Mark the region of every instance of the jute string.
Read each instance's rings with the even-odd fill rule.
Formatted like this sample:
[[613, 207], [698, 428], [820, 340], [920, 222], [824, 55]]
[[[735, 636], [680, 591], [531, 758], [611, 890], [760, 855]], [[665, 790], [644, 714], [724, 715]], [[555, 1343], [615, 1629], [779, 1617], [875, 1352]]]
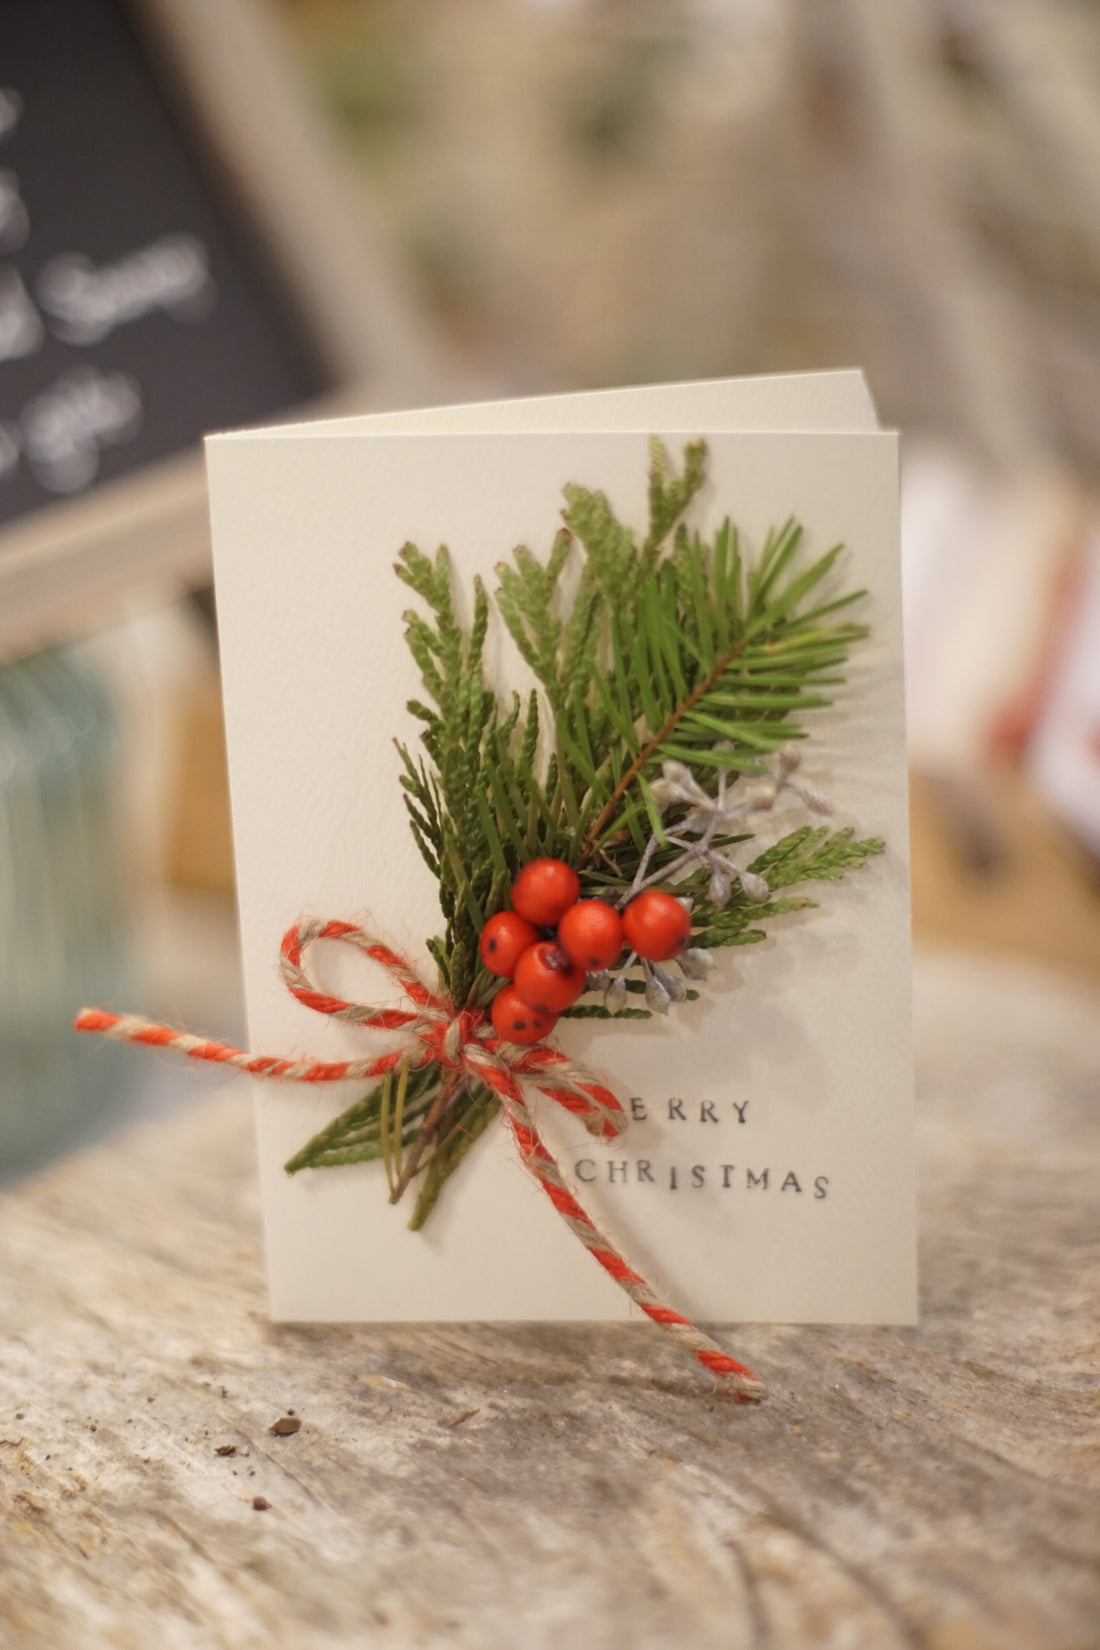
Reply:
[[[718, 1379], [722, 1391], [742, 1402], [761, 1399], [766, 1389], [748, 1368], [728, 1355], [687, 1318], [661, 1302], [646, 1282], [615, 1250], [567, 1187], [557, 1163], [539, 1134], [530, 1104], [541, 1094], [579, 1117], [592, 1134], [610, 1143], [622, 1134], [627, 1118], [615, 1095], [570, 1057], [542, 1043], [524, 1047], [502, 1041], [482, 1011], [456, 1010], [445, 998], [435, 995], [403, 959], [353, 924], [308, 919], [287, 931], [280, 950], [281, 979], [298, 1002], [317, 1012], [363, 1028], [402, 1031], [402, 1045], [376, 1058], [328, 1062], [260, 1057], [136, 1016], [84, 1008], [76, 1019], [76, 1029], [123, 1041], [171, 1049], [195, 1059], [217, 1063], [258, 1078], [317, 1084], [382, 1078], [405, 1061], [413, 1069], [432, 1064], [487, 1086], [498, 1096], [525, 1165], [574, 1235], [637, 1305]], [[415, 1009], [374, 1008], [326, 994], [315, 987], [302, 965], [306, 949], [322, 939], [344, 942], [380, 965], [399, 983]]]

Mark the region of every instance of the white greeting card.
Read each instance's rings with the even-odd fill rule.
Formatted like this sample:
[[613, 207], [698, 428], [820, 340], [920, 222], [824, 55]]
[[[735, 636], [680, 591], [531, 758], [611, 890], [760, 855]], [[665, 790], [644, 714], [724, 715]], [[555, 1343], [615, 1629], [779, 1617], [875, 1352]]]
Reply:
[[[709, 544], [728, 515], [749, 561], [791, 516], [802, 525], [805, 564], [843, 544], [819, 597], [864, 588], [851, 613], [869, 632], [852, 650], [828, 706], [807, 711], [800, 778], [832, 799], [830, 827], [882, 839], [885, 849], [835, 880], [797, 888], [821, 905], [768, 919], [762, 942], [720, 948], [696, 998], [646, 1020], [559, 1019], [551, 1040], [613, 1088], [632, 1118], [625, 1139], [608, 1149], [547, 1100], [538, 1117], [564, 1176], [618, 1249], [677, 1307], [701, 1320], [912, 1322], [915, 1308], [906, 799], [900, 637], [896, 436], [880, 431], [857, 372], [628, 390], [379, 416], [213, 437], [207, 447], [250, 1043], [257, 1053], [346, 1059], [395, 1045], [394, 1033], [365, 1032], [309, 1010], [289, 995], [276, 970], [281, 936], [302, 915], [359, 923], [435, 981], [425, 940], [443, 932], [436, 881], [417, 851], [404, 805], [397, 739], [417, 754], [420, 725], [406, 706], [426, 696], [402, 616], [420, 603], [393, 570], [401, 546], [449, 547], [459, 619], [470, 623], [474, 575], [496, 590], [495, 568], [523, 544], [542, 561], [549, 555], [569, 483], [605, 494], [618, 521], [645, 538], [650, 436], [660, 437], [675, 472], [687, 441], [706, 438], [706, 481], [684, 518]], [[470, 1148], [421, 1231], [407, 1230], [411, 1202], [390, 1205], [383, 1165], [374, 1161], [287, 1174], [283, 1166], [319, 1129], [361, 1096], [365, 1085], [255, 1086], [272, 1315], [283, 1320], [614, 1319], [635, 1310], [575, 1239], [522, 1166], [512, 1135], [497, 1121]], [[400, 990], [379, 967], [327, 945], [310, 960], [320, 989], [363, 1003], [399, 1005]], [[487, 640], [486, 673], [502, 701], [534, 681], [494, 607]], [[752, 824], [757, 852], [813, 819], [792, 792]]]

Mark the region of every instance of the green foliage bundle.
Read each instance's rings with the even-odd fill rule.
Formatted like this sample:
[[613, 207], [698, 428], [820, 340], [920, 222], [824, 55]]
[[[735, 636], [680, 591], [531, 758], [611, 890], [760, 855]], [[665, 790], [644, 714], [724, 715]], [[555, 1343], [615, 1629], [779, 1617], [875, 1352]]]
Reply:
[[[682, 762], [712, 795], [722, 772], [732, 779], [761, 772], [782, 746], [805, 737], [805, 714], [829, 703], [853, 645], [868, 632], [846, 615], [864, 592], [823, 593], [843, 547], [805, 561], [800, 526], [792, 520], [769, 534], [757, 558], [749, 557], [728, 518], [708, 543], [683, 519], [705, 482], [706, 444], [690, 443], [675, 474], [659, 441], [651, 442], [647, 530], [641, 543], [600, 492], [568, 484], [562, 525], [544, 561], [522, 546], [498, 570], [493, 600], [475, 579], [472, 623], [466, 630], [456, 617], [447, 551], [430, 558], [408, 543], [395, 569], [423, 606], [405, 614], [408, 641], [427, 695], [407, 707], [422, 724], [419, 755], [398, 741], [410, 827], [439, 890], [445, 932], [427, 942], [455, 1007], [487, 1007], [501, 983], [478, 963], [478, 938], [486, 918], [507, 905], [509, 887], [523, 864], [541, 856], [561, 858], [578, 870], [584, 895], [615, 899], [628, 890], [648, 846], [653, 872], [679, 857], [665, 836], [677, 823], [676, 809], [662, 819], [650, 788], [665, 762]], [[445, 1180], [496, 1110], [496, 1101], [481, 1087], [460, 1088], [426, 1130], [442, 1077], [430, 1069], [413, 1074], [404, 1094], [400, 1129], [394, 1139], [382, 1085], [317, 1136], [287, 1166], [289, 1170], [383, 1157], [413, 1141], [421, 1187], [411, 1224], [422, 1225]], [[856, 840], [851, 832], [803, 826], [757, 856], [749, 868], [767, 880], [770, 898], [753, 903], [738, 887], [721, 909], [710, 902], [702, 866], [676, 886], [693, 900], [693, 944], [710, 948], [762, 940], [762, 921], [815, 903], [804, 895], [774, 896], [795, 884], [835, 879], [883, 848], [879, 839]], [[484, 679], [483, 652], [493, 604], [539, 688], [502, 706]], [[600, 1004], [583, 1003], [570, 1012], [607, 1017]], [[725, 848], [751, 840], [748, 831], [720, 839]], [[614, 1017], [645, 1017], [645, 1009], [627, 1007]]]

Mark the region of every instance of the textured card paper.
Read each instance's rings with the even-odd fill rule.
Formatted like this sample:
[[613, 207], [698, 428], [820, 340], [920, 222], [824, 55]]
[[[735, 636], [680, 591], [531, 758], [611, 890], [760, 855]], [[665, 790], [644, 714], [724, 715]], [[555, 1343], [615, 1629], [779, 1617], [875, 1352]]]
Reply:
[[[709, 478], [689, 517], [705, 536], [731, 515], [750, 550], [792, 514], [803, 524], [809, 554], [843, 543], [837, 574], [867, 591], [859, 616], [872, 630], [854, 652], [833, 704], [809, 719], [804, 778], [831, 796], [838, 824], [885, 839], [886, 851], [826, 890], [820, 908], [776, 918], [764, 943], [723, 950], [699, 998], [659, 1022], [559, 1021], [554, 1041], [601, 1074], [633, 1114], [625, 1142], [607, 1150], [549, 1104], [539, 1115], [566, 1177], [618, 1247], [680, 1308], [702, 1320], [912, 1322], [915, 1310], [906, 799], [900, 637], [896, 436], [879, 430], [858, 373], [678, 386], [349, 420], [211, 438], [207, 446], [250, 1043], [257, 1052], [342, 1059], [393, 1043], [307, 1011], [281, 985], [275, 964], [283, 931], [303, 914], [359, 922], [433, 978], [424, 939], [441, 930], [436, 886], [412, 843], [393, 739], [417, 740], [407, 701], [423, 693], [401, 624], [411, 596], [392, 571], [402, 544], [448, 545], [463, 598], [520, 544], [547, 555], [569, 481], [604, 490], [621, 521], [645, 529], [648, 435], [658, 434], [676, 461], [687, 438], [707, 437]], [[271, 1311], [279, 1320], [612, 1319], [634, 1310], [585, 1253], [525, 1173], [506, 1129], [491, 1126], [465, 1158], [423, 1231], [407, 1231], [407, 1206], [391, 1207], [379, 1163], [284, 1174], [285, 1160], [363, 1089], [256, 1086]], [[369, 963], [329, 946], [316, 959], [323, 988], [364, 1003], [398, 1002], [394, 983]], [[498, 691], [527, 690], [532, 680], [505, 631], [494, 619], [487, 658]], [[760, 834], [775, 839], [804, 819], [781, 805]]]

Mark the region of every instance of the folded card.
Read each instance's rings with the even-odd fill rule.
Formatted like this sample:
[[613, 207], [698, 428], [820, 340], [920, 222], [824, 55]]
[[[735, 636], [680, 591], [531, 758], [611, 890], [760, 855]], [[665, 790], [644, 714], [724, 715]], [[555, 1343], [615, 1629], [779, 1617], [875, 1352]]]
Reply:
[[[256, 1100], [272, 1314], [291, 1320], [611, 1319], [636, 1310], [553, 1211], [476, 1060], [498, 1056], [524, 1087], [560, 1180], [615, 1248], [681, 1309], [703, 1320], [912, 1322], [915, 1292], [906, 793], [901, 665], [896, 436], [880, 431], [859, 373], [657, 387], [404, 413], [217, 436], [207, 448], [250, 1045], [257, 1052], [335, 1062], [413, 1050], [385, 1079], [288, 1087], [258, 1082]], [[356, 925], [414, 971], [468, 1041], [473, 1064], [424, 1063], [400, 971], [345, 945], [314, 945], [308, 992], [289, 993], [276, 965], [284, 932], [306, 917]], [[531, 1035], [566, 1058], [556, 1069], [617, 1095], [628, 1127], [612, 1142], [531, 1085]], [[533, 861], [557, 863], [542, 904], [511, 890]], [[393, 1011], [382, 1028], [332, 1012], [337, 1001]], [[502, 914], [517, 955], [487, 949], [488, 922]], [[572, 928], [592, 953], [565, 949]]]

